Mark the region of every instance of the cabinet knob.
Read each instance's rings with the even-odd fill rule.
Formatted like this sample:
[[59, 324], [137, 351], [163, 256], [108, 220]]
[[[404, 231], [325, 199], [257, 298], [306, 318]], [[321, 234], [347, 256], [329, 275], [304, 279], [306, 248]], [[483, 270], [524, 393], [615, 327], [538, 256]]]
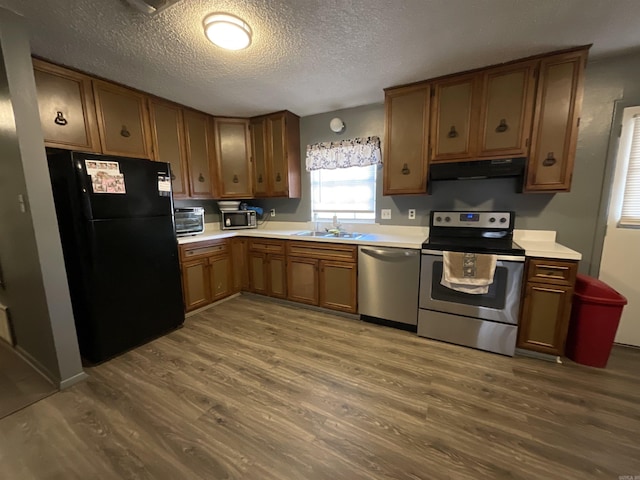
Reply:
[[120, 130], [120, 135], [126, 138], [129, 138], [131, 135], [126, 125], [123, 125], [121, 131]]
[[447, 135], [448, 138], [454, 138], [458, 137], [458, 133], [455, 126], [451, 126], [451, 127]]
[[205, 178], [201, 172], [198, 177], [198, 181], [202, 183], [206, 182], [205, 181]]
[[173, 173], [172, 172], [170, 177], [172, 181], [176, 180], [176, 175]]
[[59, 111], [57, 111], [56, 114], [56, 118], [54, 119], [54, 123], [58, 125], [63, 126], [67, 125], [68, 121], [67, 120], [64, 116], [63, 112]]
[[411, 171], [408, 167], [408, 164], [404, 162], [401, 172], [404, 175], [408, 175], [412, 172]]
[[281, 180], [281, 176], [279, 172], [276, 175], [276, 182], [280, 182]]
[[556, 163], [556, 159], [554, 156], [553, 152], [549, 152], [547, 155], [547, 157], [543, 160], [542, 165], [545, 166], [552, 166]]
[[510, 128], [509, 127], [506, 122], [506, 119], [501, 119], [499, 125], [495, 128], [496, 133], [502, 133], [508, 130]]
[[259, 174], [258, 179], [258, 183], [263, 183], [263, 178], [262, 174]]
[[239, 179], [237, 174], [234, 174], [232, 181], [232, 182], [236, 184], [239, 183]]

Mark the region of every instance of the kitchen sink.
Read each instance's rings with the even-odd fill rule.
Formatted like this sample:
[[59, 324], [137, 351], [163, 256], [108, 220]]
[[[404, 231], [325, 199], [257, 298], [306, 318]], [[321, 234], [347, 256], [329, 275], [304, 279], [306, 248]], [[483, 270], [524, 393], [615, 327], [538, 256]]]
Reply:
[[366, 234], [352, 232], [348, 232], [332, 233], [324, 231], [302, 231], [293, 235], [300, 236], [308, 237], [329, 238], [337, 238], [358, 239], [364, 236]]

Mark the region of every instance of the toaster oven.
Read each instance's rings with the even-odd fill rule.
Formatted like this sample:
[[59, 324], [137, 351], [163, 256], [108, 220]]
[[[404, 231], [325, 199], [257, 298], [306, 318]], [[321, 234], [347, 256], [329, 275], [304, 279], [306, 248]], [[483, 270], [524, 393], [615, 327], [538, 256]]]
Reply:
[[190, 207], [188, 208], [175, 208], [174, 213], [175, 228], [177, 236], [182, 236], [195, 235], [204, 232], [204, 207]]
[[223, 210], [221, 212], [221, 230], [244, 229], [257, 228], [257, 216], [255, 211], [251, 210], [235, 210], [231, 211]]

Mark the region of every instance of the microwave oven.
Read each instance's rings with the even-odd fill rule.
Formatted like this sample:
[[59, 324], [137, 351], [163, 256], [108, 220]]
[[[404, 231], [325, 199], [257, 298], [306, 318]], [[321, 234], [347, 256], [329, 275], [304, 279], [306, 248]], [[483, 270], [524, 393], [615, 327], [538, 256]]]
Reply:
[[221, 230], [244, 229], [257, 228], [257, 219], [256, 212], [252, 210], [242, 210], [224, 211], [221, 211]]
[[204, 207], [191, 207], [189, 208], [175, 208], [174, 213], [174, 218], [176, 235], [179, 236], [195, 235], [204, 232]]

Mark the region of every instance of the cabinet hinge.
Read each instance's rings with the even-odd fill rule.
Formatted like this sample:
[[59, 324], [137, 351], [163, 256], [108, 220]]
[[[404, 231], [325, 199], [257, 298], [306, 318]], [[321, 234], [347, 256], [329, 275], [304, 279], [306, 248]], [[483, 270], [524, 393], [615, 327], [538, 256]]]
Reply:
[[623, 128], [623, 125], [621, 124], [620, 123], [618, 133], [618, 137], [621, 137], [622, 132]]
[[528, 137], [525, 142], [525, 146], [528, 147], [529, 147], [530, 141], [530, 140]]
[[577, 122], [577, 127], [581, 126], [580, 125], [580, 121], [581, 119], [579, 116]]
[[608, 225], [605, 225], [604, 228], [604, 235], [606, 238], [608, 227]]

